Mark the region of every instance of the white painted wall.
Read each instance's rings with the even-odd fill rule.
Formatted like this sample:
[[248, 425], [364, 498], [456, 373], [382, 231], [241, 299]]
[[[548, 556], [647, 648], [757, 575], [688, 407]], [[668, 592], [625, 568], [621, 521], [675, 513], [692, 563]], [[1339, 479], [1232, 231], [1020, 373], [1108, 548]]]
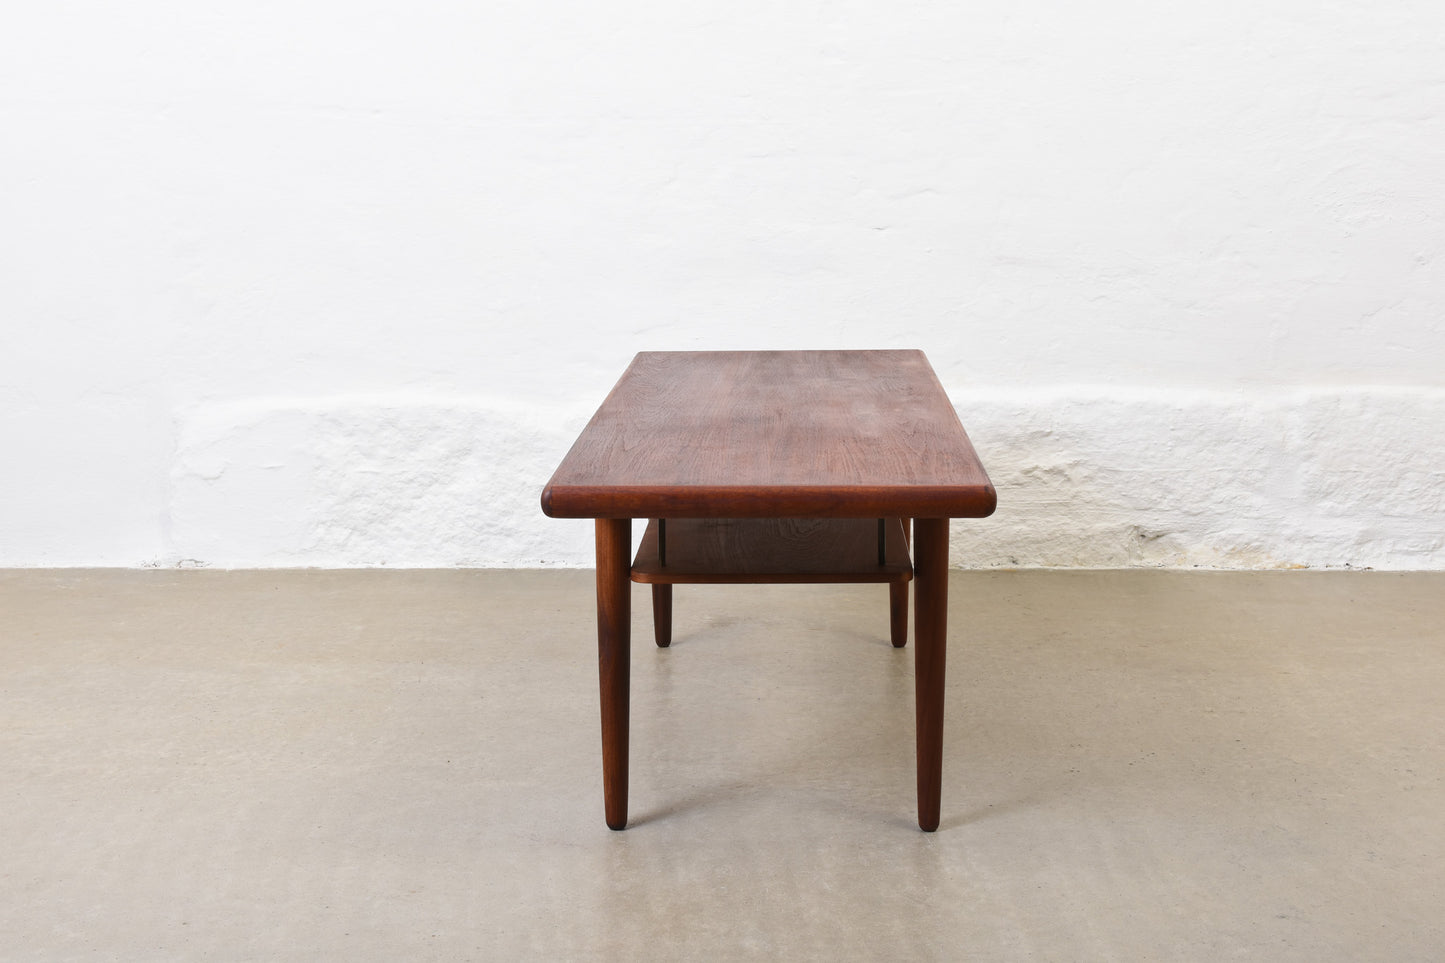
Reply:
[[997, 516], [955, 525], [955, 561], [968, 565], [1445, 566], [1445, 4], [1258, 0], [1204, 4], [694, 3], [376, 3], [324, 0], [239, 4], [80, 0], [7, 9], [0, 46], [0, 565], [577, 565], [590, 563], [590, 525], [542, 517], [536, 497], [558, 458], [634, 351], [651, 348], [921, 346], [931, 357], [1001, 490]]

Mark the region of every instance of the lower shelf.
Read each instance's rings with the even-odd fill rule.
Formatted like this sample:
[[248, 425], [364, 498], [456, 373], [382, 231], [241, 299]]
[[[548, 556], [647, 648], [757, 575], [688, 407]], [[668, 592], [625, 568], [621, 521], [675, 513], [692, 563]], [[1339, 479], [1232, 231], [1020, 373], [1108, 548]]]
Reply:
[[653, 584], [906, 582], [912, 578], [907, 541], [901, 519], [884, 519], [884, 551], [881, 565], [879, 557], [879, 528], [877, 519], [670, 519], [666, 521], [666, 558], [662, 558], [658, 520], [649, 521], [630, 574], [634, 581]]

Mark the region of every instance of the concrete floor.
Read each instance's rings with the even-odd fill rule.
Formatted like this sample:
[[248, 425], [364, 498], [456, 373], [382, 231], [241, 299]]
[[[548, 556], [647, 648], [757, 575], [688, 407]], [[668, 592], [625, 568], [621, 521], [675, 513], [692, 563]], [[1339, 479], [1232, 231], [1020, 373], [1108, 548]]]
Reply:
[[911, 652], [887, 645], [886, 592], [881, 586], [678, 587], [673, 649], [654, 649], [643, 588], [634, 598], [632, 827], [614, 834], [602, 822], [591, 572], [413, 571], [0, 572], [0, 960], [828, 959], [1440, 961], [1445, 944], [1445, 573], [955, 572], [953, 579], [942, 828], [929, 836], [914, 825]]

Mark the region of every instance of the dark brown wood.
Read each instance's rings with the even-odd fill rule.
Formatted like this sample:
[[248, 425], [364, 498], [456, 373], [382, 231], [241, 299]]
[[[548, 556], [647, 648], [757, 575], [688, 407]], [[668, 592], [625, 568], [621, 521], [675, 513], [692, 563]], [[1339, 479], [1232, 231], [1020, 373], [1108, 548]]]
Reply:
[[928, 832], [936, 830], [940, 821], [946, 646], [949, 521], [944, 518], [918, 518], [914, 520], [915, 612], [914, 624], [918, 813], [919, 828]]
[[909, 593], [908, 584], [904, 582], [890, 583], [890, 640], [893, 647], [900, 648], [906, 646], [908, 630], [908, 611]]
[[[895, 648], [901, 648], [906, 645], [908, 632], [908, 614], [909, 590], [906, 583], [896, 582], [890, 585], [890, 641]], [[906, 551], [911, 543], [911, 519], [899, 519], [903, 530]]]
[[630, 680], [630, 586], [628, 561], [631, 550], [631, 519], [597, 519], [596, 524], [596, 564], [598, 627], [598, 652], [605, 817], [607, 825], [614, 830], [624, 829], [627, 823]]
[[[894, 645], [904, 645], [907, 634], [908, 517], [915, 519], [913, 554], [919, 826], [929, 832], [939, 825], [947, 617], [948, 518], [990, 515], [996, 503], [994, 490], [929, 363], [919, 351], [841, 351], [833, 352], [647, 352], [636, 356], [542, 493], [542, 507], [549, 516], [596, 518], [599, 667], [607, 824], [616, 830], [626, 826], [630, 625], [629, 576], [652, 583], [659, 646], [671, 642], [671, 583], [691, 581], [853, 581], [863, 572], [890, 584], [890, 627]], [[817, 531], [836, 534], [850, 529], [836, 520], [863, 520], [872, 561], [858, 562], [849, 548], [845, 566], [825, 553], [810, 557], [794, 539], [804, 519], [831, 519]], [[635, 568], [627, 563], [632, 517], [669, 519], [665, 558], [655, 536]], [[789, 519], [760, 525], [767, 551], [737, 550], [728, 533], [739, 519]], [[876, 519], [902, 520], [885, 526], [885, 564], [878, 565]], [[713, 537], [696, 538], [706, 520], [733, 520], [712, 526]]]
[[886, 519], [885, 564], [877, 564], [877, 519], [673, 519], [667, 521], [668, 551], [665, 566], [659, 556], [658, 525], [649, 522], [632, 568], [632, 580], [655, 585], [717, 583], [768, 583], [905, 582], [912, 577], [903, 528], [898, 519]]
[[671, 584], [652, 584], [652, 593], [653, 615], [656, 646], [666, 648], [670, 646], [672, 633], [672, 607], [673, 593]]
[[982, 517], [994, 511], [995, 492], [935, 374], [921, 351], [714, 352], [646, 352], [638, 354], [556, 471], [542, 495], [542, 510], [555, 517], [745, 518], [804, 517]]

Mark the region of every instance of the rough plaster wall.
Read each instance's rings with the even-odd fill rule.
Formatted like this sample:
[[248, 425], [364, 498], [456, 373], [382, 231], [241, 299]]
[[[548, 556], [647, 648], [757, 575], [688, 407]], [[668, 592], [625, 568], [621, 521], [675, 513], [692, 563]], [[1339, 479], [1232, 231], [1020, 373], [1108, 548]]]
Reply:
[[280, 399], [216, 406], [198, 410], [182, 427], [179, 454], [171, 480], [170, 540], [180, 558], [195, 565], [223, 556], [234, 566], [530, 566], [578, 562], [591, 556], [591, 525], [555, 525], [539, 513], [540, 486], [591, 413], [580, 409], [530, 409], [502, 400], [427, 397], [415, 393], [389, 396]]
[[[1000, 489], [1000, 509], [992, 518], [954, 523], [953, 562], [972, 567], [1067, 566], [1345, 567], [1427, 568], [1438, 564], [1445, 538], [1445, 392], [1300, 390], [1273, 394], [1062, 389], [1047, 393], [955, 390], [953, 396]], [[172, 542], [183, 557], [202, 561], [224, 555], [236, 565], [585, 565], [591, 561], [590, 522], [546, 519], [538, 511], [539, 479], [545, 479], [589, 413], [583, 409], [531, 411], [504, 403], [398, 396], [234, 405], [201, 411], [184, 427], [172, 498]], [[1400, 425], [1425, 426], [1425, 434], [1399, 435]]]
[[965, 566], [1193, 566], [1227, 568], [1358, 567], [1413, 569], [1439, 567], [1445, 548], [1445, 390], [1359, 391], [1300, 389], [1278, 392], [1167, 392], [1095, 388], [1043, 392], [955, 391], [954, 398], [979, 450], [991, 453], [988, 466], [1001, 500], [993, 518], [953, 524], [952, 561]]
[[963, 564], [1443, 567], [1441, 395], [1445, 376], [1445, 4], [1285, 1], [1152, 7], [1112, 0], [1090, 5], [811, 4], [339, 3], [221, 5], [83, 1], [15, 7], [0, 43], [0, 565], [327, 565], [588, 564], [587, 525], [540, 517], [535, 494], [632, 352], [647, 348], [923, 347], [930, 355], [1001, 488], [998, 516], [956, 526], [955, 560]]

